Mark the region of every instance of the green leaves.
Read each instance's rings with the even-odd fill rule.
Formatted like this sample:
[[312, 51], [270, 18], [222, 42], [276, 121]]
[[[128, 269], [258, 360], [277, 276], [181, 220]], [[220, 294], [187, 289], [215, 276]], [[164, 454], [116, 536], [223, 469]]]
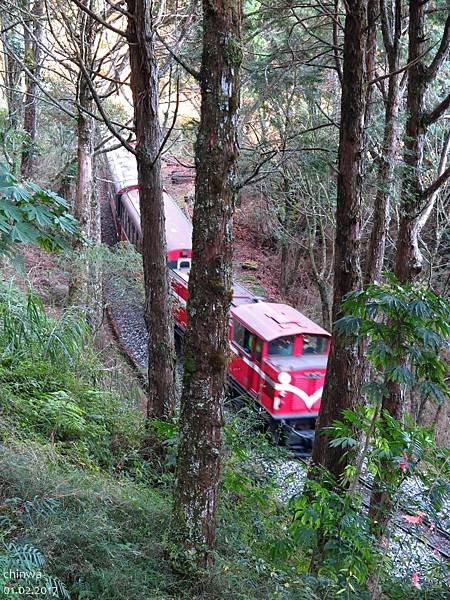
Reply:
[[[372, 364], [374, 380], [397, 384], [404, 388], [418, 388], [440, 401], [449, 391], [445, 381], [445, 364], [440, 354], [445, 347], [450, 333], [450, 305], [442, 298], [425, 288], [410, 284], [401, 285], [392, 274], [385, 274], [385, 282], [381, 284], [371, 284], [364, 289], [348, 295], [343, 303], [344, 316], [336, 322], [337, 331], [344, 335], [365, 337], [367, 341], [367, 356]], [[420, 387], [425, 382], [430, 385]]]
[[0, 163], [0, 254], [14, 255], [13, 246], [18, 243], [31, 243], [37, 245], [46, 250], [56, 250], [69, 247], [65, 236], [78, 235], [77, 220], [67, 212], [68, 207], [66, 201], [52, 191], [45, 190], [32, 183], [20, 184], [9, 171], [5, 164]]

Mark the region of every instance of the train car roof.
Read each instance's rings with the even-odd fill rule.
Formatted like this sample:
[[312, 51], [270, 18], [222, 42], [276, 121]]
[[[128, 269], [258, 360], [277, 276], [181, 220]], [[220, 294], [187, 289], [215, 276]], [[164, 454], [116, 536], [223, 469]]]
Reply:
[[258, 298], [247, 289], [234, 281], [233, 286], [233, 296], [231, 304], [233, 308], [244, 304], [248, 304], [257, 302]]
[[192, 249], [192, 224], [177, 204], [174, 199], [170, 197], [167, 193], [164, 193], [164, 200], [166, 224], [166, 241], [168, 251], [175, 249]]
[[[163, 193], [166, 222], [166, 234], [167, 250], [170, 251], [176, 249], [192, 249], [192, 225], [190, 221], [172, 198], [165, 192]], [[135, 156], [122, 147], [115, 151], [107, 154], [107, 159], [113, 180], [113, 183], [116, 193], [129, 187], [137, 184], [138, 179], [137, 166]], [[129, 201], [138, 221], [140, 218], [139, 195], [137, 189], [132, 189], [124, 192], [123, 197], [126, 197]]]
[[112, 177], [112, 182], [117, 194], [122, 189], [137, 183], [138, 180], [137, 167], [135, 156], [123, 147], [122, 147], [114, 151], [107, 153], [106, 157]]
[[236, 317], [246, 326], [254, 331], [258, 336], [267, 341], [270, 341], [283, 336], [303, 334], [322, 335], [331, 335], [325, 330], [292, 307], [284, 304], [261, 302], [256, 303], [244, 304], [236, 307], [231, 310], [231, 316]]
[[[233, 290], [232, 307], [241, 305], [246, 304], [254, 303], [257, 301], [257, 297], [255, 296], [248, 290], [239, 284], [235, 283], [233, 285]], [[189, 280], [189, 271], [185, 270], [181, 270], [173, 270], [174, 273], [187, 284]]]
[[[166, 242], [168, 251], [176, 249], [192, 249], [192, 224], [175, 202], [165, 191], [163, 195], [164, 201], [166, 223]], [[137, 215], [137, 219], [140, 219], [139, 193], [138, 190], [131, 190], [123, 195], [130, 203], [133, 212]]]

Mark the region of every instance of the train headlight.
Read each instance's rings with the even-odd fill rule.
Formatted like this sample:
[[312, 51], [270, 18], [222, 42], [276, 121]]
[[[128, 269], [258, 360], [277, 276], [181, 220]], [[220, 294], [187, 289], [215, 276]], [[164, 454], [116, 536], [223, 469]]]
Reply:
[[286, 385], [290, 384], [292, 378], [290, 374], [286, 372], [280, 372], [278, 376], [278, 380], [280, 384]]

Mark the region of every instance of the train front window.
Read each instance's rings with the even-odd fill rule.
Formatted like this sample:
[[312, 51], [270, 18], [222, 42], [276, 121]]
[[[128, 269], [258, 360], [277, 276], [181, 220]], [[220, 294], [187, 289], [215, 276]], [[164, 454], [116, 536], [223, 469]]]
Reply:
[[327, 349], [328, 338], [324, 336], [310, 335], [303, 335], [303, 354], [325, 354]]
[[286, 336], [275, 339], [269, 342], [268, 347], [268, 355], [286, 356], [290, 356], [293, 354], [294, 346], [294, 338], [291, 336]]

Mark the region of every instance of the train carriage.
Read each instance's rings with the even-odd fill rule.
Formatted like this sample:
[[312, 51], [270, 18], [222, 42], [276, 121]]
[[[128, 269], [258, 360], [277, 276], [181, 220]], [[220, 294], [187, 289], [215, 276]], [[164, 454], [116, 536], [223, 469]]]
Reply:
[[[298, 311], [285, 304], [264, 302], [238, 283], [234, 283], [230, 314], [229, 332], [231, 355], [229, 366], [229, 380], [232, 387], [239, 393], [252, 399], [255, 405], [266, 417], [274, 431], [281, 431], [287, 444], [299, 455], [310, 454], [314, 438], [314, 427], [320, 406], [331, 339], [330, 334]], [[167, 257], [176, 330], [181, 334], [185, 331], [187, 323], [186, 307], [192, 252], [192, 225], [173, 199], [164, 191], [167, 251]], [[139, 206], [139, 191], [135, 158], [123, 148], [107, 156], [114, 189], [114, 197], [111, 204], [119, 239], [128, 239], [140, 251], [142, 242]]]
[[[122, 147], [116, 151], [109, 153], [107, 159], [114, 191], [114, 196], [111, 202], [111, 207], [118, 235], [120, 240], [127, 240], [135, 246], [139, 252], [142, 248], [142, 239], [139, 200], [139, 187], [137, 183], [137, 171], [135, 157]], [[163, 194], [166, 226], [166, 238], [168, 265], [170, 269], [189, 269], [191, 265], [192, 247], [192, 224], [173, 199], [164, 190]]]

